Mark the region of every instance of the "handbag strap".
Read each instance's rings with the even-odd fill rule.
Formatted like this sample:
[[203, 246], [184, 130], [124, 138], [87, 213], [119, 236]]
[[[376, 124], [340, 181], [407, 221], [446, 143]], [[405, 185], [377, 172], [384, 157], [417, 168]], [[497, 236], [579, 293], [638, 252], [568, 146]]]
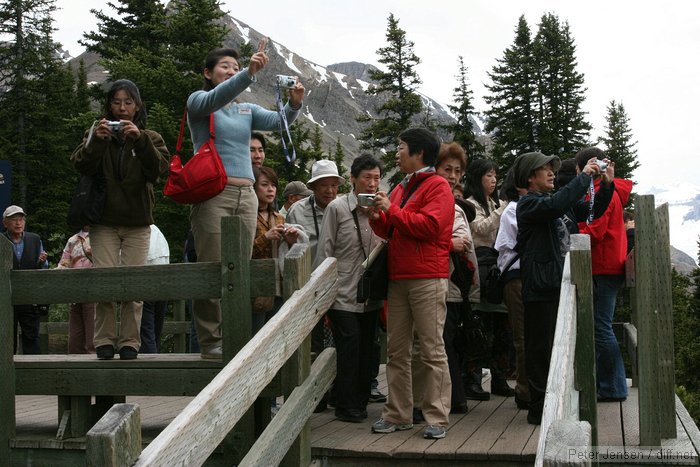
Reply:
[[[356, 230], [358, 238], [358, 240], [362, 250], [364, 258], [367, 259], [367, 255], [365, 251], [364, 246], [362, 239], [361, 234], [358, 217], [357, 216], [356, 210], [352, 210], [352, 215], [356, 226]], [[348, 203], [349, 205], [349, 201], [348, 199]]]
[[[187, 119], [187, 108], [185, 108], [181, 122], [177, 141], [176, 146], [175, 154], [180, 154], [181, 149], [184, 135], [185, 124]], [[214, 119], [214, 112], [210, 113], [209, 125], [209, 129], [210, 139], [215, 140]]]

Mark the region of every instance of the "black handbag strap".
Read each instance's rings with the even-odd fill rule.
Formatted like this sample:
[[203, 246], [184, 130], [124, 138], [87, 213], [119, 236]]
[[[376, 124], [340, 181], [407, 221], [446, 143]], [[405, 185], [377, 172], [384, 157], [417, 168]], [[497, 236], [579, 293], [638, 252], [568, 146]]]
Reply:
[[504, 276], [510, 269], [519, 258], [519, 253], [516, 253], [516, 254], [509, 262], [501, 273], [501, 276]]
[[[181, 123], [177, 141], [176, 146], [175, 154], [179, 155], [181, 150], [184, 134], [185, 125], [187, 118], [187, 108], [185, 108]], [[213, 140], [215, 139], [214, 121], [214, 115], [213, 111], [210, 115], [209, 127], [210, 139]]]
[[[403, 208], [408, 201], [410, 197], [417, 189], [423, 181], [430, 177], [426, 177], [416, 181], [414, 185], [404, 195], [400, 204], [400, 208]], [[387, 242], [391, 238], [393, 231], [394, 227], [392, 224], [389, 228], [387, 235]]]
[[[359, 243], [365, 259], [367, 259], [367, 255], [365, 251], [363, 242], [362, 240], [359, 222], [356, 211], [352, 209], [352, 215], [356, 226], [356, 230], [358, 238]], [[348, 203], [349, 205], [349, 201], [348, 199]]]

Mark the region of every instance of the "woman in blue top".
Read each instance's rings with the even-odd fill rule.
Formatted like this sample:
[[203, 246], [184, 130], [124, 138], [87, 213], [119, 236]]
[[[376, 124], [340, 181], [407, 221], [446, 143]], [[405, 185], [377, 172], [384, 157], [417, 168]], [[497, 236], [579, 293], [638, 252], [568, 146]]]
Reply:
[[[220, 219], [225, 216], [240, 215], [250, 236], [251, 250], [255, 235], [258, 201], [253, 187], [254, 179], [250, 155], [250, 137], [253, 130], [271, 131], [279, 127], [280, 114], [253, 104], [235, 102], [237, 97], [256, 81], [255, 75], [268, 64], [268, 58], [264, 52], [267, 40], [263, 39], [258, 50], [251, 58], [248, 68], [239, 70], [238, 51], [228, 48], [213, 49], [208, 55], [205, 62], [203, 89], [190, 94], [187, 102], [188, 122], [195, 150], [202, 146], [209, 138], [209, 117], [213, 112], [215, 125], [215, 144], [229, 179], [225, 188], [219, 195], [193, 206], [190, 219], [199, 261], [220, 261]], [[195, 323], [203, 358], [221, 358], [221, 316], [220, 299], [194, 301]], [[290, 99], [284, 109], [287, 119], [291, 123], [296, 119], [302, 106], [304, 87], [297, 80], [297, 84], [289, 90]]]

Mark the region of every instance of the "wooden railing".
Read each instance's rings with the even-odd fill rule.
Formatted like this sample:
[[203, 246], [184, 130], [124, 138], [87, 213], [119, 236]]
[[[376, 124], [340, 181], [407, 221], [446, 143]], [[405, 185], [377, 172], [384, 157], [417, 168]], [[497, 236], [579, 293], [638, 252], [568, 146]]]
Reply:
[[[628, 256], [626, 267], [627, 286], [631, 288], [632, 323], [623, 323], [624, 343], [631, 361], [633, 382], [639, 386], [639, 446], [660, 447], [662, 439], [677, 438], [673, 342], [673, 309], [671, 297], [671, 274], [668, 206], [665, 204], [655, 209], [653, 195], [643, 195], [636, 198], [636, 235], [634, 251]], [[590, 244], [587, 235], [573, 235], [571, 252], [567, 255], [561, 291], [558, 318], [536, 461], [536, 466], [549, 465], [565, 466], [590, 465], [592, 461], [584, 456], [571, 456], [571, 448], [592, 453], [597, 444], [596, 388]]]
[[[273, 320], [251, 341], [251, 297], [274, 295], [274, 260], [248, 260], [249, 241], [239, 217], [222, 218], [221, 261], [216, 263], [196, 263], [151, 266], [31, 271], [12, 271], [12, 249], [9, 242], [0, 240], [0, 340], [0, 459], [11, 459], [10, 465], [25, 465], [31, 453], [11, 451], [15, 434], [15, 394], [59, 395], [60, 427], [64, 427], [67, 437], [83, 437], [96, 418], [107, 412], [113, 402], [123, 402], [126, 395], [196, 395], [211, 382], [230, 376], [240, 385], [238, 395], [224, 389], [216, 394], [228, 394], [230, 398], [213, 397], [204, 407], [211, 408], [223, 403], [227, 408], [214, 411], [225, 412], [234, 398], [236, 411], [226, 422], [227, 431], [207, 421], [204, 428], [216, 430], [216, 437], [226, 436], [223, 452], [226, 464], [238, 463], [255, 441], [256, 420], [252, 409], [245, 412], [259, 394], [291, 396], [293, 389], [303, 382], [309, 371], [309, 343], [304, 338], [333, 301], [337, 290], [335, 261], [330, 259], [308, 283], [311, 260], [306, 245], [296, 245], [286, 257], [284, 276], [284, 289], [288, 302]], [[220, 298], [222, 307], [223, 361], [201, 360], [197, 354], [163, 354], [141, 355], [133, 361], [101, 361], [90, 355], [12, 355], [12, 305], [30, 303], [59, 303], [144, 300], [202, 299]], [[290, 447], [290, 456], [284, 465], [299, 465], [310, 458], [309, 439], [300, 439]], [[211, 437], [196, 455], [215, 449], [219, 443]], [[245, 346], [246, 352], [242, 366], [229, 364]], [[323, 364], [322, 380], [335, 371], [329, 364]], [[229, 424], [234, 418], [237, 422], [234, 431]], [[97, 404], [91, 405], [90, 396], [96, 396]], [[224, 376], [216, 376], [223, 368], [227, 369]], [[252, 368], [250, 361], [258, 361], [258, 367]], [[61, 449], [51, 455], [61, 458]], [[281, 378], [273, 378], [280, 368]], [[293, 291], [302, 288], [300, 292], [289, 297]], [[302, 431], [308, 435], [309, 429], [307, 425]], [[266, 414], [269, 421], [269, 400]], [[186, 444], [196, 444], [191, 438]]]

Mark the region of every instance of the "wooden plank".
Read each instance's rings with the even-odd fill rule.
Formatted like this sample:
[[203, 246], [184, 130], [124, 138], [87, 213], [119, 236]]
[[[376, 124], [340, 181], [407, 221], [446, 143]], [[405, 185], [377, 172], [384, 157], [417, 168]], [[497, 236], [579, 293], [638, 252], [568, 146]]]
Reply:
[[15, 385], [13, 355], [14, 325], [14, 314], [10, 299], [11, 295], [10, 275], [13, 264], [13, 249], [10, 241], [4, 236], [0, 236], [0, 376], [0, 429], [0, 459], [8, 459], [10, 455], [9, 441], [15, 436]]
[[634, 291], [637, 308], [638, 354], [639, 394], [639, 420], [641, 444], [647, 446], [659, 446], [661, 439], [658, 422], [660, 407], [658, 356], [658, 311], [656, 303], [657, 285], [657, 244], [654, 208], [654, 197], [649, 194], [636, 197], [635, 230], [635, 274], [636, 286]]
[[200, 465], [204, 461], [252, 403], [264, 386], [269, 383], [282, 365], [291, 355], [333, 302], [337, 294], [337, 268], [335, 259], [329, 257], [316, 270], [307, 284], [293, 295], [267, 324], [234, 358], [221, 372], [143, 452], [136, 465], [167, 466], [177, 463], [188, 465]]
[[546, 450], [544, 454], [543, 465], [546, 467], [563, 467], [586, 466], [592, 465], [590, 454], [592, 447], [591, 425], [586, 421], [564, 420], [557, 420], [551, 425], [547, 435]]
[[63, 369], [17, 370], [17, 394], [30, 395], [49, 394], [73, 396], [84, 395], [86, 391], [99, 396], [117, 395], [171, 395], [195, 395], [214, 379], [219, 372], [219, 368], [201, 369], [187, 369], [167, 368], [151, 369], [126, 365], [116, 365], [112, 368], [82, 369]]
[[[104, 268], [33, 270], [11, 271], [12, 304], [51, 303], [71, 303], [79, 300], [84, 303], [107, 301], [198, 299], [221, 297], [221, 279], [219, 262], [202, 262], [200, 263], [181, 263], [164, 265], [124, 266]], [[250, 283], [251, 296], [260, 296], [273, 295], [275, 291], [275, 283], [269, 279], [274, 276], [274, 260], [250, 260], [248, 283]]]
[[285, 456], [289, 448], [302, 430], [313, 411], [319, 400], [330, 387], [335, 377], [336, 371], [336, 356], [335, 349], [329, 348], [323, 351], [315, 361], [311, 369], [310, 375], [302, 385], [296, 388], [285, 402], [273, 420], [242, 460], [239, 466], [257, 466], [264, 467], [278, 465]]
[[86, 463], [88, 467], [118, 467], [131, 465], [138, 457], [141, 451], [140, 409], [137, 405], [127, 404], [117, 404], [110, 409], [87, 434]]
[[668, 204], [665, 203], [655, 210], [656, 257], [655, 270], [657, 284], [655, 297], [658, 314], [657, 320], [658, 364], [658, 376], [659, 400], [658, 425], [661, 438], [676, 438], [675, 396], [674, 334], [672, 293], [670, 247], [670, 226]]
[[558, 420], [578, 420], [579, 414], [579, 395], [575, 385], [575, 352], [577, 329], [576, 308], [577, 304], [575, 287], [571, 281], [571, 254], [566, 256], [560, 294], [559, 310], [550, 364], [544, 408], [537, 444], [535, 466], [543, 465], [548, 430], [551, 424]]
[[[311, 252], [307, 243], [301, 244], [292, 245], [286, 256], [284, 263], [282, 292], [285, 300], [307, 283], [311, 273]], [[311, 363], [310, 358], [311, 339], [308, 335], [299, 347], [280, 370], [280, 377], [282, 384], [282, 394], [286, 397], [308, 377]], [[280, 465], [284, 467], [293, 467], [301, 465], [308, 465], [311, 461], [311, 424], [307, 421], [296, 440], [292, 444]]]
[[[528, 424], [527, 419], [527, 410], [518, 410], [516, 405], [506, 402], [499, 408], [499, 415], [505, 419], [509, 417], [511, 412], [515, 411], [515, 414], [503, 432], [488, 453], [489, 459], [493, 461], [498, 460], [518, 462], [534, 462], [534, 453], [524, 453], [524, 449], [535, 431], [535, 426]], [[523, 456], [529, 454], [527, 458]]]
[[679, 421], [687, 434], [689, 440], [695, 449], [696, 453], [700, 453], [700, 431], [698, 427], [679, 398], [676, 396], [676, 411]]
[[575, 364], [576, 385], [579, 392], [579, 416], [575, 420], [588, 421], [591, 427], [591, 441], [593, 446], [597, 446], [597, 411], [596, 407], [597, 395], [595, 357], [595, 341], [592, 272], [590, 237], [586, 235], [572, 235], [570, 253], [571, 279], [576, 287], [576, 315], [577, 319], [575, 341]]

